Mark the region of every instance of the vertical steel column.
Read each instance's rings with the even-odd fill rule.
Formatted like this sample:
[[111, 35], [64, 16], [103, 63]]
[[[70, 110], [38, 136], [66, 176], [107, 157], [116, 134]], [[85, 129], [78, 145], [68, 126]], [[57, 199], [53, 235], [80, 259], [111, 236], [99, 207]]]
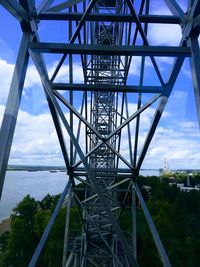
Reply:
[[[72, 84], [73, 84], [73, 58], [71, 53], [69, 56], [69, 83]], [[70, 164], [72, 167], [73, 163], [73, 144], [71, 140], [70, 141]], [[72, 33], [72, 23], [73, 22], [69, 21], [69, 25], [68, 30], [69, 31], [68, 36], [69, 34], [69, 40], [71, 39]], [[73, 132], [73, 113], [74, 112], [70, 111], [70, 126]], [[69, 95], [69, 100], [71, 105], [73, 105], [73, 92], [74, 91], [70, 90]], [[70, 6], [69, 11], [70, 12], [72, 12], [72, 8]]]
[[28, 64], [29, 57], [28, 50], [29, 43], [31, 39], [31, 33], [23, 33], [23, 35], [14, 71], [6, 106], [4, 114], [1, 128], [0, 133], [0, 146], [1, 150], [0, 157], [0, 198], [1, 198], [3, 187], [7, 166], [10, 152], [14, 134], [18, 113], [21, 100], [24, 83]]
[[197, 36], [190, 36], [189, 40], [188, 42], [191, 48], [192, 56], [190, 60], [192, 76], [192, 80], [194, 89], [194, 92], [196, 104], [197, 114], [199, 125], [200, 128], [200, 50]]
[[65, 228], [64, 243], [63, 250], [63, 254], [62, 267], [65, 267], [66, 261], [67, 252], [68, 244], [69, 227], [70, 215], [71, 207], [72, 191], [72, 185], [70, 185], [69, 192], [68, 191], [67, 207], [66, 217]]
[[[69, 91], [69, 103], [57, 92], [52, 91], [51, 85], [65, 61], [67, 54], [63, 55], [50, 81], [41, 56], [30, 51], [40, 74], [67, 168], [72, 182], [77, 169], [72, 167], [78, 167], [82, 161], [86, 181], [79, 177], [78, 179], [86, 184], [85, 199], [79, 203], [79, 210], [82, 203], [84, 212], [82, 211], [84, 235], [82, 242], [81, 260], [79, 262], [76, 243], [66, 263], [70, 213], [71, 196], [69, 196], [63, 254], [63, 267], [75, 265], [114, 266], [138, 266], [136, 259], [137, 254], [136, 200], [136, 193], [139, 199], [164, 266], [171, 266], [165, 251], [138, 187], [130, 182], [126, 189], [124, 201], [118, 201], [116, 185], [118, 180], [119, 160], [127, 165], [129, 171], [138, 172], [145, 156], [183, 62], [183, 58], [177, 57], [170, 77], [167, 83], [164, 82], [154, 56], [150, 57], [163, 89], [162, 96], [157, 108], [140, 156], [137, 163], [137, 157], [140, 117], [140, 113], [147, 108], [160, 97], [158, 95], [142, 106], [143, 79], [146, 59], [142, 57], [139, 86], [141, 90], [139, 94], [137, 111], [129, 117], [127, 96], [124, 90], [121, 106], [121, 124], [119, 118], [117, 94], [113, 91], [106, 90], [108, 83], [116, 87], [126, 84], [131, 57], [115, 56], [112, 52], [108, 55], [98, 55], [88, 56], [80, 54], [84, 74], [85, 84], [92, 85], [106, 85], [101, 91], [91, 92], [91, 108], [87, 102], [90, 95], [85, 90], [80, 115], [73, 106], [73, 90]], [[71, 13], [74, 6], [74, 15], [78, 16], [82, 14], [74, 23], [73, 18], [69, 19], [68, 24], [69, 44], [74, 43], [78, 39], [76, 45], [83, 44], [109, 45], [114, 47], [125, 44], [137, 44], [138, 38], [142, 38], [144, 46], [148, 46], [147, 27], [153, 20], [148, 14], [149, 0], [142, 0], [138, 13], [133, 0], [100, 0], [78, 0], [66, 1], [60, 4], [55, 2], [56, 6], [52, 7], [53, 0], [43, 0], [39, 10], [40, 15], [49, 16], [48, 11], [53, 12], [59, 17], [64, 9], [68, 8]], [[15, 72], [17, 78], [12, 83], [0, 134], [0, 147], [2, 151], [0, 158], [0, 186], [1, 194], [15, 126], [21, 98], [25, 74], [28, 62], [27, 46], [25, 50], [20, 52], [25, 58], [18, 56]], [[186, 39], [192, 53], [191, 65], [198, 119], [200, 124], [200, 69], [198, 65], [200, 61], [200, 56], [197, 32], [199, 28], [195, 26], [195, 20], [199, 14], [199, 7], [198, 0], [190, 0], [187, 14], [184, 13], [175, 0], [164, 0], [173, 14], [172, 18], [178, 17], [183, 27], [183, 36], [179, 47], [185, 46]], [[19, 0], [20, 6], [16, 0], [0, 0], [1, 4], [25, 26], [32, 28], [37, 38], [36, 20], [40, 20], [34, 10], [34, 0]], [[132, 185], [132, 225], [133, 243], [132, 248], [122, 231], [118, 222], [117, 209], [123, 210]], [[121, 136], [126, 127], [129, 141], [130, 163], [120, 154]], [[39, 255], [48, 236], [53, 222], [57, 216], [55, 212], [48, 225], [34, 256], [33, 263]], [[60, 123], [61, 118], [70, 138], [70, 159], [68, 156]], [[130, 123], [136, 117], [136, 124], [134, 154], [132, 156], [132, 149]], [[69, 54], [69, 84], [73, 86], [73, 56]], [[55, 96], [69, 108], [70, 118], [68, 122]], [[82, 148], [84, 144], [80, 144], [79, 136], [81, 131], [81, 123], [84, 123], [85, 130], [85, 152]], [[80, 120], [77, 135], [74, 134], [73, 127], [75, 116]], [[98, 14], [108, 16], [109, 12], [112, 20], [98, 19]], [[21, 8], [21, 4], [26, 9], [31, 11], [29, 15]], [[72, 23], [77, 26], [72, 36]], [[31, 24], [24, 25], [24, 21], [28, 21], [31, 17]], [[118, 16], [113, 19], [118, 13], [123, 20], [118, 22]], [[75, 165], [76, 154], [81, 158]], [[89, 24], [91, 26], [90, 33], [86, 31]], [[142, 22], [140, 15], [147, 20]], [[165, 18], [157, 16], [157, 20]], [[85, 108], [85, 118], [82, 116]], [[133, 20], [129, 21], [131, 14]], [[17, 88], [12, 89], [17, 83]], [[146, 11], [143, 11], [146, 3]], [[124, 119], [124, 107], [126, 115]], [[90, 123], [86, 120], [90, 118]], [[89, 18], [90, 14], [93, 19]]]
[[[139, 114], [136, 120], [135, 138], [134, 147], [134, 158], [133, 165], [134, 163], [134, 168], [136, 168], [137, 161], [138, 145], [139, 134], [140, 120], [140, 116]], [[140, 80], [140, 85], [142, 88], [143, 84], [144, 77], [145, 63], [145, 57], [143, 56], [141, 60]], [[141, 106], [142, 102], [142, 93], [139, 93], [137, 107], [138, 110]], [[146, 1], [145, 14], [148, 15], [149, 11], [149, 0]], [[146, 22], [144, 25], [144, 32], [147, 37], [148, 28], [148, 24]]]
[[[138, 266], [137, 262], [136, 262], [128, 244], [115, 217], [111, 210], [109, 205], [98, 183], [98, 182], [92, 172], [83, 152], [74, 135], [69, 124], [68, 123], [52, 92], [48, 82], [43, 74], [43, 70], [44, 66], [42, 64], [41, 55], [37, 54], [34, 54], [34, 53], [30, 51], [31, 56], [36, 67], [39, 73], [47, 95], [48, 95], [55, 107], [60, 116], [61, 119], [67, 131], [69, 136], [73, 142], [74, 146], [77, 151], [82, 162], [87, 172], [89, 178], [94, 187], [96, 192], [98, 195], [99, 199], [115, 230], [121, 242], [124, 253], [125, 254], [126, 254], [129, 261], [134, 266]], [[30, 267], [34, 266], [36, 265], [30, 265]]]
[[136, 213], [136, 197], [135, 188], [133, 184], [132, 186], [132, 234], [133, 250], [133, 254], [135, 258], [136, 260], [137, 258], [137, 230]]
[[[117, 127], [118, 122], [117, 118], [118, 110], [118, 103], [117, 99], [118, 93], [100, 90], [91, 93], [91, 115], [90, 120], [92, 127], [98, 131], [102, 137], [99, 138], [98, 134], [94, 133], [90, 133], [90, 148], [92, 149], [102, 142], [102, 138], [107, 138]], [[123, 161], [123, 157], [118, 153], [120, 149], [120, 131], [111, 136], [106, 143], [102, 143], [100, 147], [91, 153], [89, 160], [90, 167], [94, 171], [94, 175], [101, 191], [104, 192], [108, 186], [116, 181], [115, 171], [118, 167], [119, 159]], [[100, 84], [112, 84], [116, 86], [124, 84], [124, 76], [125, 70], [123, 64], [123, 60], [120, 56], [116, 56], [112, 55], [93, 55], [88, 62], [88, 71], [87, 80], [88, 84], [94, 84], [98, 86]], [[98, 224], [101, 237], [105, 236], [104, 241], [110, 249], [112, 254], [120, 252], [119, 253], [121, 259], [116, 258], [116, 260], [103, 253], [100, 255], [94, 251], [94, 255], [89, 256], [87, 261], [92, 260], [98, 265], [101, 261], [102, 266], [107, 266], [111, 264], [111, 262], [120, 262], [124, 256], [121, 250], [124, 244], [119, 241], [119, 247], [116, 247], [116, 251], [112, 250], [114, 249], [113, 223], [111, 223], [110, 216], [104, 212], [105, 208], [96, 198], [92, 198], [90, 197], [96, 193], [91, 189], [87, 197], [90, 199], [89, 217], [94, 217]], [[102, 45], [117, 45], [122, 43], [123, 37], [123, 23], [113, 22], [103, 22], [97, 21], [90, 23], [91, 44]], [[96, 13], [108, 12], [110, 10], [116, 14], [120, 14], [122, 11], [123, 2], [121, 0], [117, 1], [106, 1], [102, 0], [95, 8]], [[117, 216], [116, 209], [116, 194], [115, 190], [107, 191], [107, 203], [114, 216]], [[94, 225], [91, 225], [91, 220], [86, 219], [86, 226], [88, 229], [88, 237], [93, 238]], [[123, 122], [124, 100], [125, 98], [123, 93], [121, 112], [121, 123]], [[96, 241], [94, 236], [93, 242], [99, 245], [100, 241]], [[115, 150], [118, 143], [118, 152]], [[90, 183], [90, 176], [88, 179]], [[120, 241], [122, 239], [118, 236]]]
[[[80, 267], [84, 267], [85, 265], [85, 261], [87, 250], [87, 244], [86, 237], [86, 233], [84, 233], [82, 234], [83, 238], [82, 243], [83, 245], [82, 258], [81, 257]], [[85, 216], [84, 217], [85, 219]]]

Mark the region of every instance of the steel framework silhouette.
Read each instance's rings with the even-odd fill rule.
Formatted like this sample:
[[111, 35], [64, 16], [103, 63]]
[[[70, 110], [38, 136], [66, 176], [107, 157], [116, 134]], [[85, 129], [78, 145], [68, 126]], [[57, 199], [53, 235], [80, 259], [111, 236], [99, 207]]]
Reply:
[[[0, 133], [0, 196], [2, 192], [7, 165], [13, 137], [28, 64], [30, 56], [40, 76], [59, 141], [66, 167], [69, 180], [61, 196], [31, 260], [29, 266], [36, 266], [37, 262], [63, 201], [67, 196], [67, 211], [63, 253], [63, 266], [139, 266], [137, 259], [137, 251], [136, 198], [139, 200], [162, 263], [166, 267], [171, 266], [169, 259], [160, 239], [137, 184], [137, 178], [139, 171], [184, 61], [186, 57], [190, 57], [193, 84], [199, 124], [200, 120], [200, 53], [198, 39], [200, 28], [200, 2], [196, 0], [189, 0], [186, 14], [175, 0], [163, 0], [163, 4], [169, 9], [172, 15], [153, 15], [149, 13], [151, 0], [134, 1], [130, 0], [70, 0], [66, 1], [50, 0], [43, 0], [36, 8], [34, 0], [0, 0], [0, 4], [6, 8], [19, 22], [23, 33]], [[148, 28], [150, 24], [157, 24], [162, 28], [164, 24], [181, 26], [182, 36], [179, 46], [151, 46], [148, 39]], [[58, 43], [52, 31], [52, 42], [42, 42], [39, 29], [44, 20], [47, 24], [54, 21], [66, 23], [62, 26], [65, 33], [62, 43]], [[78, 206], [83, 224], [81, 235], [71, 237], [69, 231], [70, 210], [72, 197]], [[152, 105], [156, 106], [152, 121], [143, 144], [139, 150], [139, 137], [142, 114]], [[126, 206], [127, 198], [131, 193], [132, 199], [132, 233], [128, 234], [124, 233], [119, 224], [119, 220]], [[157, 57], [170, 57], [174, 59], [169, 76], [165, 81], [158, 64]], [[152, 65], [160, 85], [145, 84], [145, 73], [147, 59]], [[59, 54], [60, 58], [54, 71], [50, 76], [45, 59], [51, 54]], [[75, 62], [79, 59], [82, 66], [84, 83], [75, 83], [73, 75]], [[132, 84], [128, 83], [129, 75], [137, 57], [137, 65], [140, 75], [138, 83]], [[84, 200], [79, 198], [75, 185], [76, 181], [83, 183]], [[68, 66], [68, 75], [65, 82], [59, 80], [59, 74], [64, 66]], [[128, 153], [123, 151], [123, 143], [126, 139], [128, 146]], [[129, 106], [137, 100], [137, 106], [134, 111]], [[82, 98], [80, 107], [76, 105], [77, 99]], [[118, 197], [123, 191], [123, 199]], [[69, 116], [65, 114], [67, 108]]]

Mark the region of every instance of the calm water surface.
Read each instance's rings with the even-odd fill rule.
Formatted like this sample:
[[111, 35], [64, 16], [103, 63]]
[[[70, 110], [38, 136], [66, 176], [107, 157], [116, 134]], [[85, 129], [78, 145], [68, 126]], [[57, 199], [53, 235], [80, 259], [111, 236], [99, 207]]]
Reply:
[[[9, 217], [13, 208], [15, 207], [17, 203], [23, 199], [23, 197], [29, 194], [37, 200], [40, 200], [49, 193], [52, 194], [58, 194], [62, 192], [68, 180], [67, 176], [64, 172], [60, 172], [52, 173], [48, 171], [26, 172], [28, 171], [7, 171], [4, 186], [2, 197], [0, 204], [0, 221], [4, 219]], [[141, 171], [141, 175], [147, 176], [150, 175], [154, 175], [158, 176], [160, 172], [156, 171]]]
[[41, 200], [43, 197], [49, 193], [52, 194], [57, 194], [62, 192], [68, 180], [67, 176], [66, 176], [65, 172], [61, 172], [51, 173], [48, 171], [29, 172], [25, 171], [7, 171], [4, 186], [2, 197], [0, 204], [0, 221], [10, 216], [12, 210], [16, 205], [20, 201], [28, 194], [29, 194], [37, 200]]

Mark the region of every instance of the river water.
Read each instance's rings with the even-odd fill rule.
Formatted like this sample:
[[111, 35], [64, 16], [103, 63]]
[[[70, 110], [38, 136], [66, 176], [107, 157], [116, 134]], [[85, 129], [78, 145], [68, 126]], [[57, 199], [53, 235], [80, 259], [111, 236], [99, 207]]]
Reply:
[[[68, 180], [65, 172], [58, 172], [52, 173], [48, 171], [26, 172], [28, 171], [7, 171], [3, 191], [2, 198], [0, 204], [0, 222], [4, 219], [9, 217], [11, 213], [13, 208], [15, 207], [17, 203], [23, 199], [23, 197], [29, 194], [37, 200], [41, 200], [43, 197], [49, 193], [52, 194], [58, 194], [62, 192]], [[158, 171], [142, 171], [141, 174], [146, 176], [149, 175], [154, 175], [158, 176], [159, 175]]]
[[37, 200], [41, 200], [43, 197], [49, 193], [52, 194], [58, 194], [62, 192], [68, 180], [65, 172], [60, 172], [52, 173], [48, 171], [26, 172], [28, 171], [7, 171], [3, 191], [2, 198], [0, 204], [0, 221], [10, 216], [12, 210], [16, 205], [20, 201], [28, 194], [29, 194]]

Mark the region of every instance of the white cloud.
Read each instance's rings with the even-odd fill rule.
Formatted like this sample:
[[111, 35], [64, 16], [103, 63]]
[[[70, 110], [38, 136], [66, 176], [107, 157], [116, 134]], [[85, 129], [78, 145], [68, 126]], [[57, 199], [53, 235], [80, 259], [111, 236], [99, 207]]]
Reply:
[[162, 168], [163, 157], [167, 158], [169, 161], [172, 169], [177, 168], [200, 168], [200, 136], [199, 131], [198, 124], [192, 121], [182, 120], [180, 121], [175, 121], [171, 126], [171, 128], [163, 127], [158, 127], [158, 128], [149, 149], [145, 162], [144, 161], [145, 166], [149, 164], [149, 162], [158, 166], [160, 165]]
[[165, 64], [169, 64], [172, 65], [174, 61], [174, 58], [170, 57], [156, 57], [156, 60], [161, 63]]
[[[144, 161], [142, 168], [159, 168], [163, 167], [163, 157], [167, 158], [170, 162], [170, 168], [200, 168], [200, 137], [199, 130], [197, 122], [186, 120], [182, 118], [178, 121], [169, 111], [165, 111], [162, 117], [162, 121], [158, 127], [155, 134], [153, 138], [147, 154]], [[140, 131], [138, 149], [138, 157], [140, 154], [147, 134], [155, 111], [155, 107], [151, 107], [142, 113], [140, 123]], [[122, 139], [120, 153], [129, 161], [129, 148], [128, 141], [127, 128], [122, 131], [121, 141]], [[134, 120], [131, 124], [130, 128], [132, 136], [132, 145], [134, 145], [135, 122]], [[136, 104], [132, 103], [129, 106], [129, 115], [133, 114], [136, 110]], [[177, 90], [175, 100], [185, 97], [186, 96]]]
[[34, 65], [32, 65], [32, 64], [28, 66], [27, 73], [26, 75], [24, 87], [25, 89], [34, 88], [34, 86], [41, 86], [41, 82], [40, 77]]
[[[163, 159], [165, 158], [169, 161], [171, 169], [182, 168], [200, 168], [200, 137], [198, 125], [197, 123], [190, 121], [182, 120], [180, 121], [174, 121], [170, 128], [161, 126], [158, 127], [154, 136], [143, 163], [142, 168], [150, 168], [150, 169], [163, 167]], [[146, 126], [145, 128], [144, 125], [140, 132], [139, 138], [138, 151], [138, 158], [142, 148], [148, 131]], [[128, 159], [129, 156], [128, 147], [127, 135], [122, 136], [122, 148], [121, 153], [123, 153], [124, 157]], [[151, 114], [147, 112], [145, 120], [141, 121], [141, 127], [146, 120], [148, 125], [151, 120]], [[134, 132], [133, 127], [131, 129], [132, 135]], [[134, 144], [134, 136], [132, 139], [132, 144]]]
[[5, 108], [5, 106], [1, 105], [0, 106], [0, 127], [2, 122], [2, 121]]
[[[41, 82], [40, 77], [34, 65], [29, 65], [25, 82], [25, 89], [30, 88], [31, 88], [36, 85], [39, 86], [37, 85], [41, 86]], [[55, 79], [55, 82], [61, 82], [65, 83], [69, 82], [69, 66], [65, 64], [64, 64], [59, 71]], [[75, 83], [83, 83], [83, 73], [81, 64], [75, 63], [73, 65], [73, 79]], [[49, 77], [51, 77], [58, 63], [57, 61], [51, 65], [47, 66]]]
[[2, 57], [7, 60], [11, 60], [9, 59], [13, 60], [14, 56], [14, 53], [4, 40], [0, 38], [0, 49], [1, 47], [0, 52], [0, 58]]
[[[144, 161], [142, 168], [159, 168], [163, 167], [163, 159], [164, 157], [168, 159], [170, 163], [170, 168], [174, 169], [177, 168], [200, 168], [200, 136], [199, 132], [198, 123], [196, 122], [184, 119], [185, 115], [180, 114], [185, 112], [184, 106], [187, 99], [187, 93], [180, 91], [174, 91], [174, 96], [171, 101], [172, 108], [169, 109], [163, 113], [162, 119], [159, 125], [153, 138], [147, 154]], [[138, 149], [138, 158], [140, 154], [153, 117], [156, 108], [152, 106], [142, 113], [140, 123], [140, 131]], [[129, 161], [129, 153], [128, 142], [127, 129], [122, 131], [121, 154]], [[182, 103], [181, 107], [177, 106], [178, 110], [180, 109], [179, 114], [182, 116], [178, 119], [174, 116], [169, 111], [173, 112], [176, 103]], [[136, 103], [129, 103], [129, 116], [136, 111]], [[132, 145], [134, 145], [135, 122], [131, 122]]]
[[12, 64], [7, 63], [6, 61], [0, 58], [0, 104], [5, 103], [5, 102], [7, 98], [11, 81], [14, 69], [14, 65]]
[[[151, 45], [169, 45], [173, 46], [174, 45], [179, 45], [180, 40], [182, 35], [181, 32], [181, 28], [179, 25], [161, 24], [149, 24], [148, 33], [148, 39]], [[171, 11], [165, 3], [165, 1], [161, 1], [153, 0], [154, 1], [150, 1], [150, 14], [161, 15], [172, 15]], [[186, 9], [187, 5], [185, 0], [181, 0], [179, 4], [181, 8]]]
[[[150, 12], [151, 14], [160, 15], [172, 15], [172, 14], [169, 8], [165, 2], [164, 0], [160, 1], [156, 0], [151, 0], [150, 3]], [[177, 3], [183, 11], [184, 12], [186, 11], [187, 7], [187, 0], [176, 0]]]
[[[10, 159], [10, 163], [27, 164], [63, 164], [62, 156], [57, 137], [50, 114], [42, 113], [38, 115], [33, 115], [27, 112], [20, 110], [12, 149]], [[193, 122], [183, 120], [179, 122], [176, 121], [176, 128], [167, 129], [167, 126], [163, 127], [159, 126], [144, 163], [145, 167], [161, 167], [164, 156], [172, 161], [172, 166], [193, 167], [199, 168], [200, 156], [200, 141], [197, 128]], [[157, 45], [163, 45], [168, 44], [173, 45], [177, 45], [180, 39], [181, 34], [179, 26], [174, 27], [167, 25], [150, 25], [148, 37], [151, 43]], [[0, 79], [1, 83], [0, 92], [0, 103], [5, 104], [13, 73], [14, 65], [0, 58]], [[144, 143], [146, 134], [151, 122], [155, 109], [151, 107], [144, 112], [141, 116], [141, 129], [139, 141], [139, 151]], [[41, 86], [40, 78], [34, 66], [31, 64], [29, 65], [25, 84], [25, 91], [36, 86]], [[81, 64], [74, 63], [74, 82], [83, 83], [83, 76]], [[68, 66], [64, 65], [59, 72], [56, 81], [59, 82], [68, 82], [69, 70]], [[140, 63], [141, 57], [133, 57], [130, 70], [130, 74], [135, 75], [139, 75]], [[123, 130], [122, 141], [122, 146], [121, 150], [124, 156], [128, 159], [128, 149], [127, 134]], [[174, 96], [174, 101], [181, 102], [183, 111], [187, 96], [184, 92], [178, 91]], [[169, 10], [159, 5], [160, 1], [156, 1], [158, 4], [153, 13], [158, 14], [168, 14]], [[129, 103], [129, 116], [136, 110], [136, 104]], [[171, 64], [171, 59], [162, 57], [158, 60], [163, 63]], [[49, 67], [50, 77], [56, 65], [56, 61]], [[1, 125], [2, 115], [4, 110], [4, 106], [0, 104], [0, 125]], [[134, 137], [135, 124], [131, 123], [131, 132]], [[81, 136], [81, 142], [84, 147], [84, 132]], [[74, 129], [76, 132], [78, 119], [74, 123]], [[165, 112], [163, 118], [170, 116], [170, 113]], [[69, 146], [69, 137], [64, 140]], [[146, 67], [150, 66], [148, 59]], [[134, 138], [132, 138], [132, 144], [134, 144]]]
[[[19, 110], [19, 112], [16, 127], [12, 146], [11, 150], [9, 164], [29, 164], [46, 165], [50, 164], [55, 165], [64, 165], [63, 159], [55, 128], [54, 127], [53, 121], [49, 113], [44, 113], [37, 115], [33, 115], [25, 111]], [[69, 149], [69, 136], [67, 135], [63, 125], [62, 124], [62, 129], [64, 133], [67, 149]], [[78, 126], [78, 120], [75, 116], [74, 121], [74, 125], [73, 129], [75, 134], [76, 134]], [[0, 126], [2, 119], [4, 110], [4, 106], [0, 104]], [[80, 144], [84, 145], [84, 133], [85, 132], [81, 131], [80, 140]], [[66, 118], [69, 122], [69, 114], [68, 112], [64, 114]]]
[[[19, 113], [15, 133], [12, 147], [11, 151], [10, 158], [11, 163], [19, 162], [22, 164], [29, 164], [40, 163], [41, 158], [45, 163], [54, 158], [58, 161], [58, 159], [61, 160], [60, 153], [60, 149], [58, 143], [56, 134], [50, 114], [42, 114], [35, 116], [28, 113], [24, 111], [20, 110]], [[2, 114], [4, 107], [0, 105], [0, 123], [2, 118]]]
[[[1, 83], [0, 90], [0, 96], [1, 96], [0, 100], [0, 104], [5, 104], [7, 99], [11, 83], [14, 70], [14, 64], [11, 64], [6, 61], [2, 59], [0, 59], [0, 79]], [[40, 86], [41, 83], [40, 80], [39, 76], [34, 66], [33, 65], [29, 65], [27, 72], [24, 88], [26, 89], [34, 87], [35, 85]]]
[[161, 1], [154, 0], [150, 1], [150, 14], [161, 15], [171, 15], [171, 13], [169, 9], [165, 3], [166, 2], [162, 1]]
[[183, 66], [182, 71], [184, 75], [190, 79], [192, 79], [192, 76], [191, 69], [187, 68], [188, 67]]
[[[14, 69], [14, 64], [11, 64], [7, 62], [7, 61], [0, 58], [0, 79], [1, 83], [0, 88], [0, 104], [5, 104], [6, 102], [9, 91], [12, 78]], [[38, 73], [34, 65], [33, 64], [29, 64], [27, 71], [24, 87], [24, 94], [26, 94], [26, 90], [32, 88], [33, 90], [36, 86], [40, 88], [41, 86], [41, 81]], [[57, 76], [55, 81], [58, 82], [67, 82], [69, 81], [68, 76], [69, 78], [69, 70], [68, 65], [63, 65]], [[83, 81], [83, 74], [81, 65], [77, 63], [74, 63], [73, 69], [74, 77], [74, 82], [77, 83], [82, 83]], [[58, 62], [54, 62], [49, 68], [49, 72], [50, 76], [51, 76], [55, 67], [57, 63]]]
[[181, 35], [181, 30], [180, 26], [176, 25], [162, 24], [150, 24], [149, 26], [148, 37], [149, 43], [152, 45], [166, 45], [175, 46], [179, 45], [181, 39], [182, 33]]
[[141, 57], [134, 57], [136, 56], [132, 57], [132, 58], [130, 66], [129, 75], [137, 75], [137, 77], [140, 73], [141, 63]]
[[[15, 164], [64, 164], [55, 129], [50, 114], [45, 113], [37, 115], [33, 115], [20, 110], [19, 113], [16, 130], [10, 157], [10, 163]], [[171, 128], [167, 128], [167, 126], [159, 126], [154, 137], [143, 165], [143, 168], [158, 168], [162, 167], [163, 159], [165, 156], [170, 162], [170, 168], [198, 168], [200, 161], [200, 137], [197, 124], [191, 121], [181, 120], [171, 122]], [[139, 151], [141, 151], [149, 127], [155, 110], [155, 108], [151, 107], [144, 112], [141, 117], [141, 124], [139, 142]], [[127, 129], [122, 130], [121, 154], [128, 160], [129, 160]], [[136, 110], [136, 104], [130, 102], [129, 107], [129, 116]], [[131, 122], [132, 144], [134, 144], [134, 140], [135, 124]], [[84, 147], [84, 132], [82, 127], [80, 143], [83, 149]], [[75, 117], [74, 124], [74, 131], [77, 131], [78, 120]], [[0, 105], [0, 124], [4, 107], [4, 106]], [[66, 134], [65, 140], [68, 148], [69, 146], [69, 138]], [[166, 121], [171, 114], [166, 112]], [[64, 114], [68, 120], [69, 117], [69, 113]]]
[[[55, 82], [62, 82], [66, 83], [69, 82], [69, 65], [64, 64], [59, 71], [56, 77]], [[76, 83], [83, 83], [83, 72], [81, 64], [77, 63], [74, 63], [73, 66], [73, 81]], [[51, 77], [53, 73], [56, 66], [57, 66], [58, 62], [55, 62], [51, 65], [53, 66], [49, 68], [49, 76]]]
[[35, 116], [28, 113], [20, 110], [17, 122], [17, 124], [10, 156], [10, 163], [17, 161], [25, 162], [27, 164], [40, 164], [50, 163], [59, 164], [59, 162], [63, 163], [60, 149], [53, 123], [50, 114], [42, 114]]

